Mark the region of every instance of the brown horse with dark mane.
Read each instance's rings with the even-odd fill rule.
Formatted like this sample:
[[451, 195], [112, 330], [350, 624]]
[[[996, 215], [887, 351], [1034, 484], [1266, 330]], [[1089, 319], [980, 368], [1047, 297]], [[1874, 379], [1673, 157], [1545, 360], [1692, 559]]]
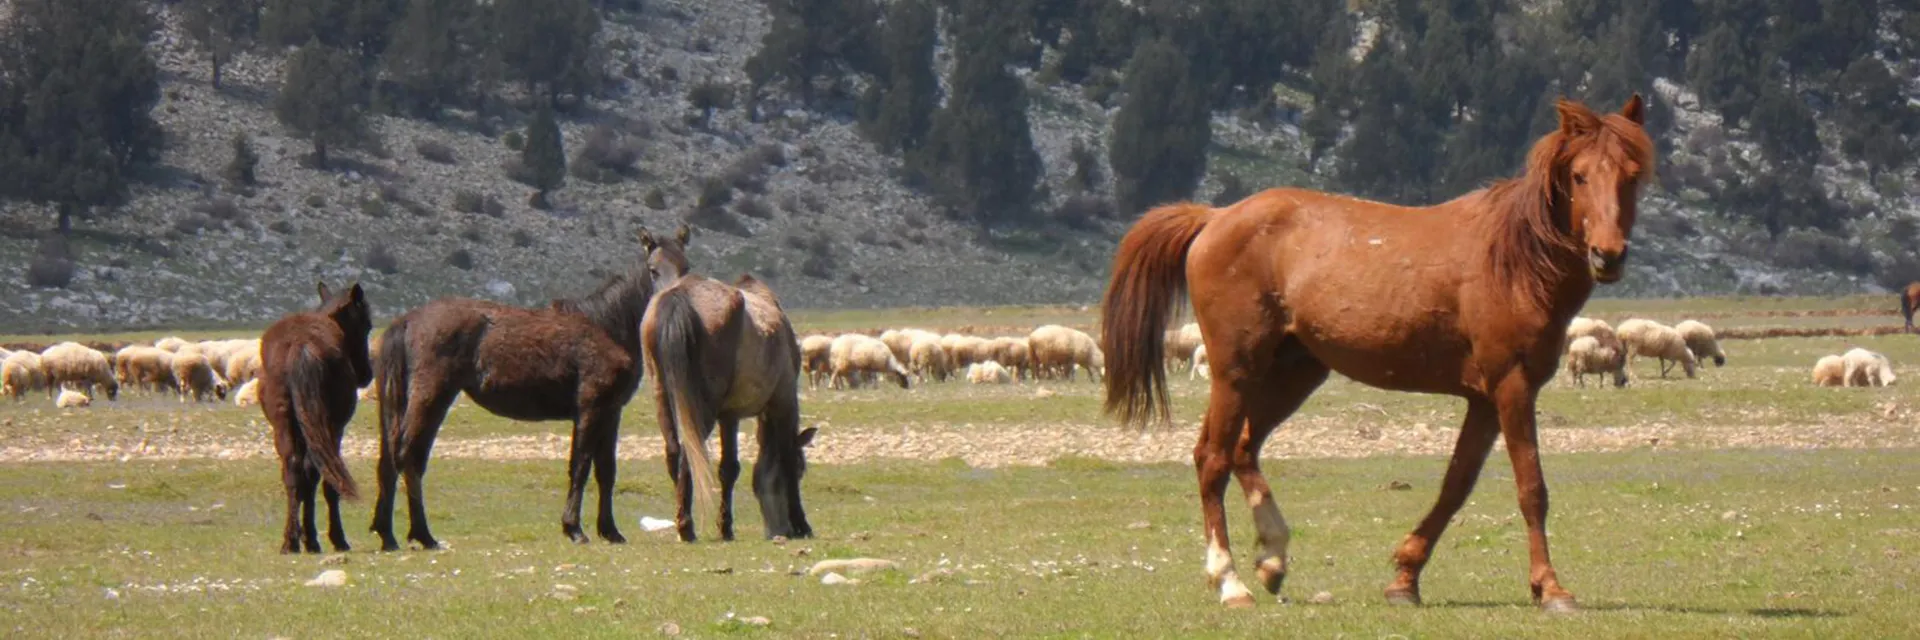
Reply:
[[328, 535], [334, 551], [349, 551], [340, 518], [339, 499], [358, 497], [357, 487], [340, 455], [340, 442], [358, 404], [357, 390], [370, 382], [374, 373], [368, 351], [368, 336], [372, 327], [371, 312], [362, 289], [357, 282], [344, 293], [335, 296], [323, 282], [317, 286], [321, 302], [315, 310], [287, 315], [266, 329], [260, 344], [259, 406], [271, 427], [288, 503], [281, 553], [320, 552], [315, 521], [315, 491], [324, 481], [324, 496], [329, 510]]
[[1419, 577], [1444, 529], [1470, 493], [1497, 435], [1507, 444], [1529, 537], [1532, 596], [1547, 610], [1574, 610], [1575, 598], [1561, 585], [1549, 556], [1546, 526], [1548, 495], [1538, 456], [1535, 404], [1540, 389], [1556, 374], [1567, 327], [1597, 285], [1622, 278], [1641, 183], [1654, 171], [1653, 146], [1643, 129], [1644, 105], [1636, 93], [1618, 114], [1601, 114], [1564, 99], [1557, 103], [1560, 127], [1534, 144], [1523, 174], [1428, 208], [1404, 207], [1299, 189], [1271, 189], [1221, 209], [1183, 202], [1150, 210], [1121, 240], [1102, 310], [1108, 371], [1106, 409], [1135, 426], [1168, 415], [1162, 344], [1173, 306], [1188, 291], [1211, 363], [1211, 397], [1194, 455], [1207, 542], [1206, 574], [1225, 605], [1249, 606], [1255, 599], [1234, 572], [1222, 499], [1229, 477], [1237, 478], [1253, 512], [1261, 547], [1255, 563], [1263, 587], [1277, 595], [1288, 570], [1289, 529], [1259, 468], [1258, 453], [1270, 432], [1303, 404], [1333, 371], [1379, 389], [1460, 396], [1468, 402], [1463, 424], [1436, 503], [1394, 553], [1399, 572], [1385, 591], [1390, 603], [1419, 604]]
[[426, 523], [422, 480], [432, 445], [451, 405], [463, 392], [477, 405], [498, 416], [521, 421], [568, 420], [574, 423], [567, 474], [569, 487], [561, 520], [563, 534], [578, 543], [588, 542], [579, 520], [589, 471], [599, 488], [597, 533], [608, 542], [623, 543], [612, 509], [620, 413], [641, 382], [639, 326], [655, 289], [652, 271], [658, 262], [686, 269], [682, 248], [688, 230], [683, 226], [677, 243], [654, 243], [646, 230], [640, 232], [648, 251], [623, 273], [612, 275], [594, 293], [532, 309], [466, 298], [439, 298], [396, 319], [381, 337], [378, 390], [381, 414], [379, 469], [380, 490], [371, 529], [382, 537], [383, 550], [398, 550], [392, 523], [397, 478], [405, 476], [410, 524], [407, 538], [427, 549], [439, 548]]
[[1915, 332], [1913, 318], [1916, 311], [1920, 309], [1920, 281], [1909, 282], [1901, 294], [1901, 311], [1905, 321], [1904, 331]]
[[680, 539], [691, 543], [696, 537], [691, 507], [697, 499], [703, 512], [713, 512], [714, 470], [705, 447], [705, 438], [718, 427], [720, 442], [718, 528], [721, 539], [733, 540], [732, 492], [740, 472], [738, 437], [740, 420], [755, 418], [759, 448], [751, 483], [763, 517], [766, 537], [804, 538], [813, 535], [801, 502], [800, 483], [806, 467], [804, 452], [817, 430], [800, 428], [799, 379], [802, 357], [793, 328], [771, 288], [747, 274], [730, 284], [695, 275], [663, 272], [659, 275], [666, 284], [650, 306], [642, 330], [648, 369], [655, 377], [659, 424], [665, 444], [666, 468], [674, 483], [677, 504], [676, 523]]

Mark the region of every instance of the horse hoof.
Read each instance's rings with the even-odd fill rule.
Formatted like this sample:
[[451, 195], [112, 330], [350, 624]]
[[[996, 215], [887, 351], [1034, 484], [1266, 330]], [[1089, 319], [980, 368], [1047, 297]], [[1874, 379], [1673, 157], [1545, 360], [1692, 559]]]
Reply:
[[1286, 573], [1282, 571], [1269, 571], [1264, 568], [1258, 569], [1258, 575], [1263, 586], [1268, 593], [1272, 595], [1279, 595], [1286, 577]]
[[1572, 595], [1544, 600], [1539, 604], [1541, 608], [1545, 613], [1560, 614], [1564, 614], [1577, 613], [1580, 609]]
[[1394, 606], [1420, 606], [1422, 602], [1421, 598], [1417, 591], [1409, 590], [1388, 590], [1385, 595], [1387, 603]]
[[609, 532], [602, 532], [601, 537], [607, 542], [613, 544], [623, 544], [627, 543], [627, 539], [617, 531], [611, 531]]
[[402, 548], [396, 541], [384, 541], [381, 546], [380, 551], [385, 552], [393, 552], [398, 551]]
[[1224, 597], [1221, 603], [1226, 607], [1232, 609], [1252, 608], [1256, 605], [1256, 601], [1252, 595], [1248, 593], [1243, 593], [1232, 596]]

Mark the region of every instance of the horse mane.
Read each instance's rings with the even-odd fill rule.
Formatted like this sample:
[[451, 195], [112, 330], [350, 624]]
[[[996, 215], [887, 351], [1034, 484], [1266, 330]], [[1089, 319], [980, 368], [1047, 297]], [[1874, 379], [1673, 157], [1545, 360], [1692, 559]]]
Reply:
[[609, 277], [594, 292], [577, 298], [554, 299], [549, 306], [555, 310], [583, 315], [620, 344], [637, 353], [640, 342], [639, 327], [649, 301], [655, 293], [655, 282], [643, 263], [630, 266], [626, 271]]
[[1523, 174], [1496, 182], [1484, 191], [1482, 223], [1491, 228], [1485, 230], [1490, 242], [1488, 257], [1494, 278], [1540, 308], [1550, 308], [1555, 286], [1570, 274], [1564, 255], [1580, 251], [1560, 210], [1565, 203], [1569, 164], [1579, 155], [1592, 152], [1604, 153], [1615, 166], [1639, 166], [1635, 180], [1652, 174], [1654, 147], [1641, 126], [1617, 114], [1595, 114], [1579, 105], [1562, 101], [1561, 110], [1581, 109], [1599, 125], [1591, 130], [1570, 134], [1562, 127], [1538, 139], [1528, 154]]

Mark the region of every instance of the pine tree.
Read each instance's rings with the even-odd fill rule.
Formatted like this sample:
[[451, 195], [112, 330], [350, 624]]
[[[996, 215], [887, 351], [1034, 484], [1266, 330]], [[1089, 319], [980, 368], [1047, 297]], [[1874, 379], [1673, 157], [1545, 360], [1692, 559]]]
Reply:
[[497, 0], [493, 6], [494, 31], [499, 59], [505, 70], [525, 85], [527, 91], [553, 99], [565, 94], [583, 95], [593, 90], [598, 82], [597, 62], [600, 58], [597, 41], [601, 26], [599, 16], [588, 0]]
[[1885, 64], [1871, 57], [1863, 57], [1851, 63], [1834, 85], [1838, 99], [1836, 123], [1840, 133], [1840, 146], [1842, 151], [1865, 162], [1870, 173], [1876, 178], [1879, 172], [1904, 166], [1909, 162], [1909, 140], [1920, 128], [1920, 115], [1907, 103], [1899, 80], [1890, 72]]
[[811, 103], [815, 98], [813, 83], [817, 77], [837, 78], [847, 73], [883, 74], [881, 56], [873, 46], [879, 39], [873, 30], [883, 14], [878, 0], [765, 0], [772, 19], [771, 29], [762, 37], [761, 48], [746, 61], [746, 70], [753, 85], [760, 87], [784, 83], [795, 89], [803, 101]]
[[1775, 85], [1764, 88], [1749, 117], [1752, 129], [1764, 154], [1777, 166], [1796, 165], [1810, 165], [1817, 160], [1821, 149], [1812, 112], [1803, 101], [1790, 90]]
[[1108, 158], [1115, 177], [1116, 205], [1123, 216], [1135, 215], [1159, 204], [1191, 197], [1207, 167], [1206, 151], [1211, 139], [1211, 115], [1204, 89], [1192, 75], [1189, 61], [1182, 51], [1164, 38], [1142, 45], [1128, 66], [1122, 88], [1127, 96], [1114, 119]]
[[384, 58], [387, 77], [405, 91], [405, 99], [415, 114], [431, 117], [436, 115], [443, 107], [462, 103], [478, 87], [486, 59], [491, 55], [480, 20], [480, 9], [474, 0], [412, 0], [400, 22], [396, 23], [391, 46]]
[[911, 160], [916, 172], [932, 184], [938, 196], [950, 209], [980, 223], [1016, 220], [1029, 212], [1043, 167], [1032, 140], [1027, 113], [1028, 100], [1023, 83], [1008, 71], [1003, 35], [987, 29], [965, 28], [954, 42], [955, 60], [949, 83], [951, 94], [945, 106], [934, 114], [927, 142]]
[[533, 205], [537, 208], [546, 209], [548, 193], [563, 186], [566, 174], [566, 160], [561, 135], [550, 103], [542, 99], [526, 131], [525, 143], [521, 153], [521, 161], [530, 178], [530, 184], [537, 190], [532, 199]]
[[887, 61], [888, 73], [869, 90], [874, 92], [872, 113], [865, 118], [869, 134], [881, 148], [893, 151], [910, 151], [922, 145], [929, 128], [932, 114], [938, 105], [939, 82], [933, 67], [933, 53], [938, 37], [938, 16], [933, 5], [926, 0], [900, 0], [889, 7], [882, 37], [882, 50]]
[[187, 0], [182, 3], [184, 11], [184, 26], [187, 32], [208, 53], [211, 69], [211, 85], [217, 89], [221, 87], [223, 67], [231, 57], [250, 43], [258, 27], [259, 17], [259, 6], [255, 0]]
[[288, 61], [285, 78], [275, 104], [276, 117], [297, 136], [312, 141], [314, 166], [324, 169], [329, 166], [329, 148], [359, 142], [368, 131], [364, 112], [367, 102], [365, 83], [358, 66], [350, 54], [313, 39], [295, 53]]
[[157, 25], [138, 0], [64, 0], [57, 2], [15, 2], [12, 15], [0, 23], [0, 193], [57, 206], [59, 231], [69, 233], [73, 217], [91, 205], [115, 205], [126, 195], [128, 169], [157, 158], [163, 132], [150, 113], [160, 97], [157, 66], [145, 46]]
[[233, 188], [245, 188], [256, 183], [256, 170], [259, 160], [257, 153], [253, 149], [250, 137], [245, 132], [236, 133], [231, 142], [232, 157], [227, 165], [223, 168], [222, 175]]
[[402, 16], [406, 0], [265, 0], [264, 10], [260, 18], [260, 35], [263, 40], [283, 46], [298, 45], [311, 40], [354, 54], [362, 65], [370, 67], [386, 49], [394, 25]]
[[1757, 98], [1761, 87], [1766, 81], [1755, 54], [1746, 44], [1745, 40], [1732, 25], [1723, 23], [1708, 31], [1687, 57], [1687, 75], [1690, 87], [1698, 93], [1703, 103], [1719, 111], [1727, 121], [1736, 122], [1745, 117]]

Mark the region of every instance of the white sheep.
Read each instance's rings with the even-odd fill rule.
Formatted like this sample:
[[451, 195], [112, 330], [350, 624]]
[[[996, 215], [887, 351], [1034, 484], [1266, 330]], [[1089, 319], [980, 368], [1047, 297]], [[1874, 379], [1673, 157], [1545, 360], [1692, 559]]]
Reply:
[[1629, 363], [1634, 356], [1657, 358], [1660, 362], [1661, 376], [1665, 377], [1671, 369], [1669, 362], [1677, 362], [1682, 366], [1688, 378], [1695, 378], [1696, 359], [1677, 330], [1654, 321], [1642, 319], [1630, 319], [1621, 324], [1617, 333], [1627, 352]]
[[1826, 355], [1817, 360], [1812, 371], [1812, 383], [1818, 386], [1838, 387], [1846, 385], [1845, 368], [1845, 360], [1839, 355]]
[[260, 344], [258, 340], [247, 340], [227, 355], [225, 367], [219, 370], [224, 371], [224, 377], [230, 385], [242, 385], [258, 377], [261, 366]]
[[22, 400], [27, 393], [42, 389], [50, 389], [40, 355], [30, 351], [23, 351], [13, 353], [0, 362], [0, 393], [13, 398], [17, 401]]
[[875, 381], [878, 374], [891, 375], [902, 388], [908, 388], [910, 384], [906, 367], [893, 357], [890, 349], [876, 338], [860, 334], [844, 334], [833, 339], [829, 355], [831, 370], [829, 384], [831, 388], [856, 387], [860, 381]]
[[108, 400], [117, 400], [119, 384], [114, 375], [112, 363], [106, 355], [90, 347], [73, 342], [62, 342], [49, 347], [41, 353], [41, 363], [48, 385], [60, 387], [72, 386], [92, 395], [96, 388], [105, 388]]
[[1695, 320], [1688, 319], [1680, 322], [1674, 328], [1681, 336], [1690, 351], [1698, 358], [1711, 357], [1716, 367], [1724, 366], [1725, 354], [1718, 343], [1716, 333], [1710, 326]]
[[967, 375], [969, 383], [978, 384], [1007, 384], [1012, 382], [1012, 377], [1004, 366], [994, 360], [987, 360], [983, 362], [977, 362], [969, 366]]
[[149, 393], [171, 390], [175, 388], [172, 364], [174, 353], [152, 346], [135, 344], [122, 349], [113, 356], [116, 375], [122, 385], [131, 385]]
[[1588, 374], [1613, 374], [1614, 386], [1623, 388], [1628, 382], [1626, 368], [1625, 354], [1620, 348], [1603, 345], [1599, 339], [1590, 335], [1576, 338], [1569, 344], [1566, 356], [1568, 372], [1573, 376], [1576, 385], [1584, 387], [1584, 376]]
[[196, 401], [206, 401], [210, 395], [222, 400], [227, 397], [230, 387], [219, 372], [214, 369], [206, 356], [201, 353], [184, 349], [173, 358], [173, 367], [176, 387], [181, 402]]
[[154, 346], [170, 353], [175, 353], [185, 346], [191, 344], [183, 339], [175, 336], [168, 336], [155, 341]]
[[909, 365], [917, 377], [923, 382], [928, 380], [945, 381], [953, 374], [947, 352], [940, 344], [938, 337], [916, 336], [910, 347]]
[[58, 408], [73, 408], [90, 407], [91, 403], [91, 399], [87, 394], [73, 389], [62, 389], [59, 394], [55, 403]]
[[1576, 317], [1569, 323], [1566, 334], [1568, 343], [1581, 337], [1593, 337], [1603, 346], [1611, 346], [1617, 348], [1621, 345], [1621, 340], [1613, 327], [1603, 320], [1587, 317]]
[[243, 408], [258, 405], [259, 401], [258, 390], [259, 380], [255, 378], [247, 381], [236, 390], [233, 395], [234, 405]]
[[1200, 379], [1211, 380], [1210, 362], [1205, 345], [1201, 344], [1192, 351], [1191, 356], [1192, 364], [1189, 379], [1194, 380], [1196, 376]]
[[1847, 386], [1869, 386], [1882, 387], [1894, 384], [1897, 379], [1889, 359], [1884, 355], [1861, 348], [1853, 348], [1843, 354], [1844, 369], [1843, 376]]
[[977, 349], [976, 360], [991, 360], [1006, 368], [1010, 376], [1017, 382], [1024, 376], [1031, 377], [1031, 350], [1026, 337], [998, 337], [986, 342], [984, 346]]
[[1185, 364], [1191, 367], [1198, 367], [1193, 363], [1194, 353], [1202, 344], [1202, 335], [1197, 322], [1189, 322], [1177, 328], [1165, 331], [1164, 345], [1165, 355], [1170, 367], [1175, 364]]
[[817, 389], [821, 381], [825, 380], [831, 371], [829, 357], [831, 345], [834, 339], [828, 336], [818, 335], [810, 335], [800, 339], [800, 346], [803, 362], [803, 370], [807, 373], [810, 388]]

